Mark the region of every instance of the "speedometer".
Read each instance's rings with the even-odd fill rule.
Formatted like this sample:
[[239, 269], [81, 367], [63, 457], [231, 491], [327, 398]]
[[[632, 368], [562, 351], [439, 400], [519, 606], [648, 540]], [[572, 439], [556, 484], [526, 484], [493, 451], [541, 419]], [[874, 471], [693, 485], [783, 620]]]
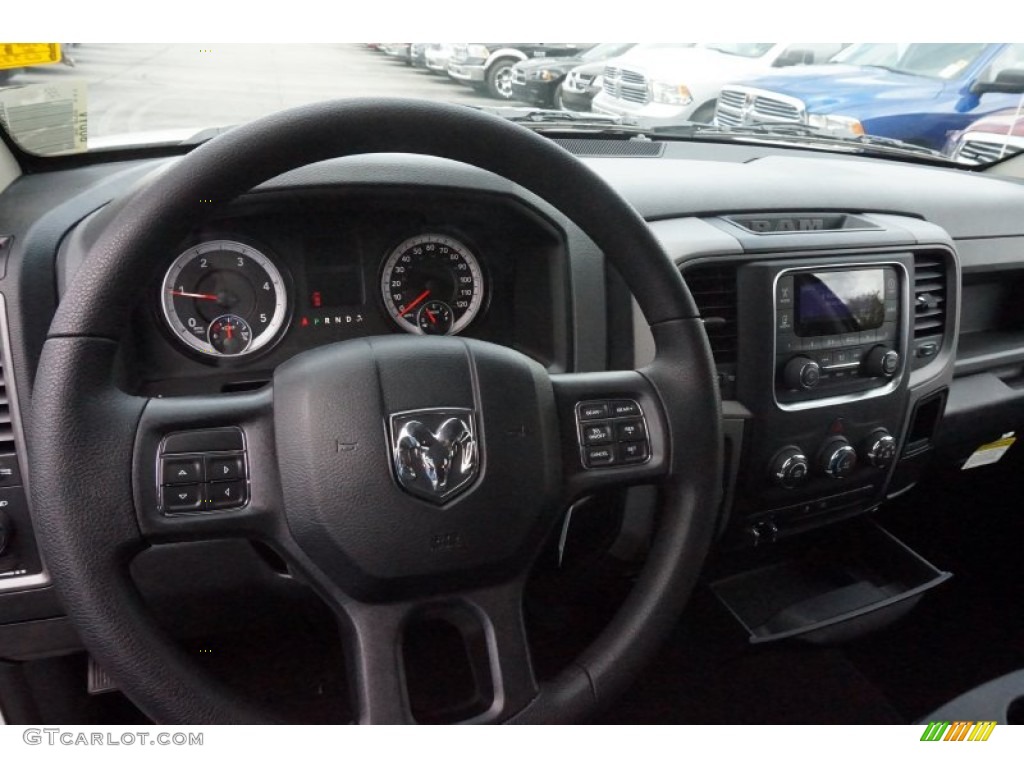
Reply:
[[383, 267], [381, 285], [383, 300], [390, 315], [403, 330], [415, 334], [456, 334], [466, 328], [478, 314], [483, 304], [485, 289], [483, 274], [478, 260], [467, 246], [452, 237], [435, 234], [426, 234], [407, 239], [391, 251]]
[[164, 317], [172, 333], [192, 349], [212, 357], [237, 357], [253, 353], [269, 344], [283, 327], [287, 314], [287, 296], [282, 274], [265, 254], [250, 245], [230, 240], [205, 241], [181, 253], [169, 267], [162, 284], [161, 301]]

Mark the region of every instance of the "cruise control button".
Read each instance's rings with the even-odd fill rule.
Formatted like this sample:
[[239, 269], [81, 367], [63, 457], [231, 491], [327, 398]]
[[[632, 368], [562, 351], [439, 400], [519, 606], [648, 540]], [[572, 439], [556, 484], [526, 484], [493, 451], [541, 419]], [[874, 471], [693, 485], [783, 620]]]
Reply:
[[630, 463], [645, 461], [648, 457], [649, 449], [646, 441], [636, 441], [632, 442], [627, 442], [620, 444], [620, 455], [623, 462]]
[[11, 486], [16, 486], [21, 484], [21, 480], [19, 468], [16, 455], [12, 453], [8, 454], [0, 455], [0, 487]]
[[610, 442], [614, 439], [611, 425], [604, 423], [599, 423], [595, 424], [588, 424], [583, 426], [583, 443], [587, 445]]
[[609, 465], [615, 463], [615, 457], [614, 446], [602, 446], [585, 449], [586, 466], [596, 466]]
[[202, 465], [199, 459], [165, 459], [163, 463], [163, 484], [189, 484], [196, 483], [202, 480]]
[[221, 481], [241, 479], [244, 478], [244, 469], [241, 457], [230, 457], [224, 458], [206, 457], [206, 479], [209, 481]]
[[211, 483], [207, 485], [208, 501], [210, 506], [215, 509], [231, 508], [240, 506], [244, 499], [244, 484], [241, 480], [221, 483]]
[[639, 419], [623, 421], [616, 424], [617, 436], [618, 440], [623, 441], [629, 441], [642, 439], [646, 436], [643, 421]]
[[609, 417], [609, 407], [608, 403], [583, 403], [578, 406], [579, 418], [583, 420], [603, 419]]
[[166, 511], [173, 512], [192, 511], [199, 510], [202, 505], [201, 488], [198, 484], [167, 487], [163, 489], [164, 506]]
[[612, 415], [616, 417], [638, 416], [641, 412], [638, 404], [633, 401], [617, 401], [612, 404]]

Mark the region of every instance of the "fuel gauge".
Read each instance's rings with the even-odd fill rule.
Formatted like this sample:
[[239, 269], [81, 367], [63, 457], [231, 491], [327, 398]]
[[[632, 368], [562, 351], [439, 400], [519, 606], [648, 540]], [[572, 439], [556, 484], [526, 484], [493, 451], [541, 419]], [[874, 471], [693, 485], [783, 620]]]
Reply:
[[208, 338], [210, 345], [221, 355], [230, 356], [243, 354], [248, 348], [252, 340], [252, 331], [247, 321], [237, 315], [231, 314], [225, 314], [214, 319], [209, 325]]

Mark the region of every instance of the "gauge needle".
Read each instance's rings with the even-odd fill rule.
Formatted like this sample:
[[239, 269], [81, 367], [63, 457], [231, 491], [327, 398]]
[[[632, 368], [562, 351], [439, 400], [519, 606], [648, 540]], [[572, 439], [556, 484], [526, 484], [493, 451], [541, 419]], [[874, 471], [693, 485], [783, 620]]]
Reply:
[[431, 323], [436, 324], [437, 320], [436, 315], [428, 309], [425, 309], [427, 315]]
[[421, 294], [409, 304], [399, 313], [398, 317], [403, 317], [418, 305], [430, 295], [431, 291], [428, 289]]
[[219, 298], [215, 295], [209, 294], [193, 293], [182, 291], [172, 290], [169, 292], [175, 296], [211, 301], [219, 301]]
[[225, 327], [225, 331], [227, 339], [231, 340], [233, 336], [233, 326], [228, 323]]

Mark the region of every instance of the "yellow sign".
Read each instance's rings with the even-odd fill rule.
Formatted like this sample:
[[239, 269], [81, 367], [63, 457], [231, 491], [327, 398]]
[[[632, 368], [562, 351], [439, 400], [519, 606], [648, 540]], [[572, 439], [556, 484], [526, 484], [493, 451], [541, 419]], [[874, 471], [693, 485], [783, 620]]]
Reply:
[[60, 62], [62, 57], [60, 43], [0, 43], [0, 69], [18, 68]]

